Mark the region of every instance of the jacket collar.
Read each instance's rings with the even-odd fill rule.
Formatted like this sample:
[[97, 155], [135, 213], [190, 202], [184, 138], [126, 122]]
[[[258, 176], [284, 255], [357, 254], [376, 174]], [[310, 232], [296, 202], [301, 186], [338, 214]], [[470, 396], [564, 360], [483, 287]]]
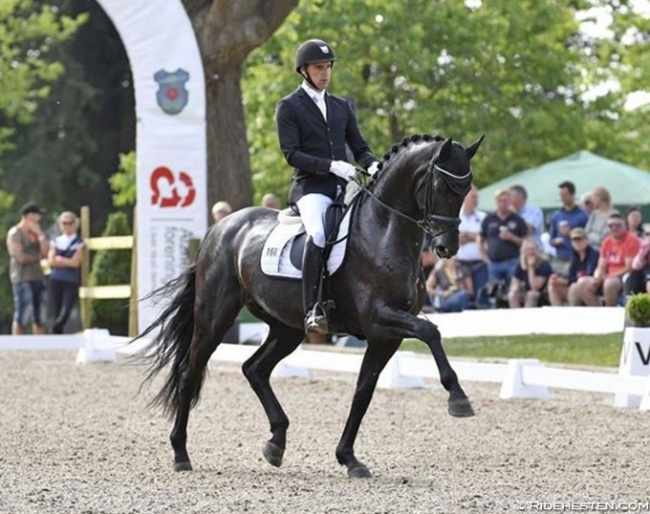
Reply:
[[[328, 124], [324, 119], [322, 114], [319, 108], [314, 101], [309, 95], [310, 94], [301, 87], [298, 87], [296, 93], [300, 98], [302, 102], [305, 106], [313, 115], [318, 117], [324, 124]], [[327, 100], [328, 95], [326, 93], [325, 95], [326, 104]]]

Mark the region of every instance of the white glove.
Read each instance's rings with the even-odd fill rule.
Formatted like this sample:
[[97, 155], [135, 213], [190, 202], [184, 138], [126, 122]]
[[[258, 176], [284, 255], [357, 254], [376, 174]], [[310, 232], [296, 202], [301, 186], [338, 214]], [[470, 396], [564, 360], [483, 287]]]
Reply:
[[356, 170], [354, 166], [349, 163], [345, 161], [332, 161], [330, 168], [330, 172], [346, 181], [350, 181], [356, 174]]
[[369, 167], [367, 170], [370, 175], [371, 176], [372, 176], [378, 171], [379, 165], [379, 161], [374, 161]]

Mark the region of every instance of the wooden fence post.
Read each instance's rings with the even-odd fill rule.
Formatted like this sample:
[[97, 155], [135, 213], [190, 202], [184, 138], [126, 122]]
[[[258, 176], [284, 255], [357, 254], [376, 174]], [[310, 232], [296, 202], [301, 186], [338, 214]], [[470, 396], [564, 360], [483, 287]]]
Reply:
[[[90, 211], [88, 206], [81, 206], [81, 236], [84, 241], [84, 256], [81, 269], [81, 286], [79, 291], [82, 321], [84, 330], [90, 328], [91, 322], [91, 300], [106, 299], [129, 299], [129, 316], [128, 331], [129, 335], [134, 337], [137, 333], [137, 262], [135, 235], [122, 236], [90, 237]], [[129, 284], [93, 286], [89, 287], [90, 263], [90, 252], [98, 250], [110, 250], [113, 249], [128, 249], [132, 250], [131, 275]]]
[[133, 221], [133, 240], [131, 266], [131, 276], [130, 280], [131, 292], [129, 306], [129, 318], [128, 333], [129, 337], [135, 337], [139, 334], [138, 323], [138, 311], [137, 307], [138, 297], [137, 266], [137, 226], [136, 211], [134, 208]]
[[[81, 238], [86, 243], [83, 247], [83, 257], [81, 267], [81, 287], [88, 287], [90, 266], [90, 251], [87, 243], [90, 238], [90, 212], [88, 206], [82, 206], [80, 212]], [[82, 325], [84, 329], [89, 329], [91, 321], [91, 298], [81, 298], [80, 304]]]

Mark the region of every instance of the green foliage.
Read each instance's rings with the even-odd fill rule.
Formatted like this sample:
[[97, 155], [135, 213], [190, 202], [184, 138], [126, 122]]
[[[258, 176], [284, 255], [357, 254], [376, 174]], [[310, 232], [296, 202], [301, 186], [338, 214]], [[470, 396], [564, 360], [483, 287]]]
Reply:
[[[0, 119], [21, 124], [31, 122], [40, 100], [48, 96], [51, 84], [63, 73], [64, 69], [61, 63], [47, 59], [55, 44], [70, 37], [86, 19], [85, 15], [74, 18], [58, 15], [58, 8], [50, 5], [42, 5], [31, 0], [3, 0], [0, 4]], [[15, 132], [6, 122], [0, 133], [0, 155], [12, 146], [8, 138]]]
[[[609, 334], [557, 335], [543, 335], [496, 337], [450, 338], [443, 338], [444, 345], [447, 355], [452, 357], [485, 358], [535, 358], [545, 362], [591, 366], [600, 366], [617, 367], [619, 362], [622, 334], [618, 332]], [[421, 342], [413, 339], [403, 341], [400, 349], [426, 353], [430, 353], [429, 348]]]
[[[572, 0], [541, 0], [533, 2], [490, 1], [471, 8], [466, 2], [435, 2], [415, 0], [407, 4], [385, 0], [333, 0], [326, 3], [301, 2], [274, 36], [249, 57], [243, 84], [256, 199], [267, 191], [286, 195], [291, 171], [279, 151], [274, 124], [274, 108], [277, 100], [291, 92], [301, 82], [293, 67], [293, 55], [299, 42], [315, 36], [330, 41], [338, 57], [329, 90], [335, 94], [352, 97], [357, 107], [361, 128], [378, 157], [404, 136], [416, 133], [439, 133], [468, 144], [481, 134], [487, 134], [485, 144], [473, 162], [477, 185], [482, 186], [521, 170], [585, 149], [638, 166], [649, 156], [642, 135], [650, 130], [637, 113], [624, 112], [621, 92], [593, 101], [585, 93], [603, 78], [602, 70], [615, 59], [614, 52], [592, 54], [606, 45], [581, 35], [574, 9], [587, 7]], [[624, 47], [628, 57], [647, 73], [648, 67], [642, 44]], [[609, 76], [625, 77], [633, 72], [621, 66], [608, 69]], [[641, 21], [628, 19], [618, 21], [627, 28]], [[621, 35], [616, 42], [616, 50], [622, 52]]]
[[[98, 251], [93, 260], [89, 282], [91, 286], [98, 285], [118, 285], [130, 283], [131, 269], [131, 250], [102, 250]], [[92, 300], [91, 311], [92, 326], [108, 329], [112, 334], [128, 335], [128, 301], [119, 299], [104, 299], [102, 300]], [[114, 213], [108, 216], [107, 224], [102, 236], [119, 236], [132, 234], [126, 214], [122, 213]]]
[[650, 295], [647, 293], [640, 293], [629, 298], [626, 304], [626, 316], [630, 326], [637, 327], [643, 327], [647, 328], [650, 327]]
[[118, 207], [134, 207], [136, 202], [136, 159], [135, 152], [130, 152], [126, 154], [120, 154], [119, 159], [119, 166], [118, 171], [109, 178], [110, 185], [114, 192], [113, 199], [113, 204]]

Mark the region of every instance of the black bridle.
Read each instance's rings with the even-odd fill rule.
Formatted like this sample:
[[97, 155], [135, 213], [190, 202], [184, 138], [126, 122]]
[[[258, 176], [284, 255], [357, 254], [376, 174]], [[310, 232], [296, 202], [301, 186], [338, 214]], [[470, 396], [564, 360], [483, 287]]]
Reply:
[[[437, 171], [448, 187], [455, 193], [464, 197], [471, 189], [472, 177], [472, 173], [471, 168], [465, 175], [459, 176], [453, 174], [433, 163], [428, 169], [425, 175], [416, 188], [416, 195], [423, 186], [426, 187], [425, 194], [425, 207], [424, 217], [419, 220], [401, 212], [380, 200], [371, 190], [359, 181], [355, 180], [363, 192], [367, 194], [386, 209], [415, 224], [422, 229], [425, 233], [430, 234], [433, 239], [445, 233], [457, 230], [461, 222], [460, 218], [441, 215], [426, 212], [427, 207], [432, 204], [434, 175]], [[443, 225], [443, 229], [435, 232], [434, 225]], [[360, 171], [363, 175], [370, 176], [366, 171]]]

